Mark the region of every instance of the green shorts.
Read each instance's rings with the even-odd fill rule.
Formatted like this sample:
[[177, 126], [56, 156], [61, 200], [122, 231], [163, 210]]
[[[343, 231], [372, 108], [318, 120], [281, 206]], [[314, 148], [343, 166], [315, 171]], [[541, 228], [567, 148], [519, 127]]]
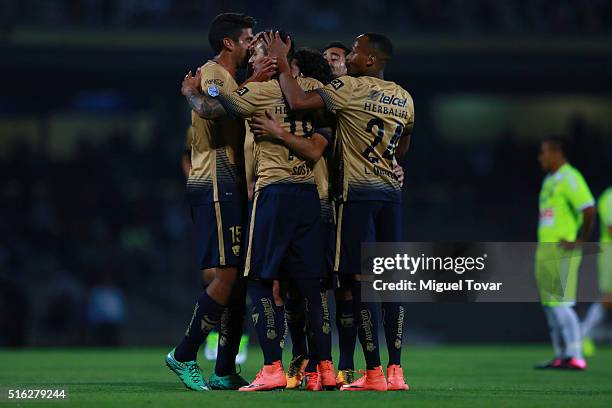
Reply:
[[569, 305], [574, 304], [576, 300], [578, 273], [582, 257], [581, 250], [577, 249], [571, 250], [566, 250], [559, 247], [557, 243], [539, 243], [536, 251], [535, 272], [536, 280], [540, 294], [541, 301], [544, 306], [552, 306]]
[[599, 288], [602, 294], [612, 294], [612, 244], [607, 243], [605, 244], [601, 244], [601, 251], [598, 257], [599, 281]]

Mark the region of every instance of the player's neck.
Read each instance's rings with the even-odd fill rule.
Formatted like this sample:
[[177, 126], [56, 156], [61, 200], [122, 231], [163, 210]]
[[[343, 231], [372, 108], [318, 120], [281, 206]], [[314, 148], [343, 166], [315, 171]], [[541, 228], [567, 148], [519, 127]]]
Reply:
[[235, 78], [236, 74], [236, 67], [234, 63], [230, 54], [224, 51], [222, 51], [214, 57], [213, 60], [224, 68], [229, 72], [231, 76]]
[[365, 71], [364, 76], [368, 76], [384, 80], [384, 70], [371, 70], [373, 71], [366, 72]]
[[561, 160], [553, 164], [551, 168], [551, 173], [556, 173], [561, 167], [567, 163], [568, 162], [564, 159]]

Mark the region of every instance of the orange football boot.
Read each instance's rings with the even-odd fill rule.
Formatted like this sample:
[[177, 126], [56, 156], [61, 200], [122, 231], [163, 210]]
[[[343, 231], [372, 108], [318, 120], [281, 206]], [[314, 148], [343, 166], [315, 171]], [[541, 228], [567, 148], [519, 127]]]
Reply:
[[387, 389], [390, 391], [405, 391], [409, 390], [409, 386], [406, 384], [401, 365], [389, 365], [387, 368]]
[[305, 375], [305, 389], [308, 391], [321, 391], [322, 389], [320, 378], [318, 372], [306, 372]]
[[264, 365], [258, 373], [252, 383], [248, 385], [239, 388], [239, 391], [243, 392], [262, 391], [266, 391], [280, 389], [284, 389], [287, 384], [285, 374], [282, 365], [281, 360], [274, 362], [270, 365]]
[[364, 375], [350, 384], [342, 386], [340, 389], [342, 391], [387, 391], [387, 383], [381, 366], [364, 371], [360, 369], [360, 373]]
[[302, 356], [295, 356], [291, 361], [286, 374], [287, 389], [295, 389], [300, 387], [303, 381], [304, 377], [305, 369], [308, 363], [308, 359], [307, 359]]
[[328, 360], [323, 360], [325, 361], [320, 361], [317, 365], [317, 370], [321, 387], [325, 390], [335, 390], [336, 386], [335, 372], [334, 367], [332, 361]]

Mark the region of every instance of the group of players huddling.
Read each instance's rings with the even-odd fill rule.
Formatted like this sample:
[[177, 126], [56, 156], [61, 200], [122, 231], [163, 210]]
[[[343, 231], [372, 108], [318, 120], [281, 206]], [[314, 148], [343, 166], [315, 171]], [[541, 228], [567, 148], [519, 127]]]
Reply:
[[[299, 387], [304, 381], [306, 390], [408, 390], [401, 367], [404, 308], [400, 303], [361, 302], [360, 249], [361, 242], [401, 242], [401, 186], [404, 173], [395, 160], [407, 152], [414, 121], [412, 96], [398, 84], [384, 79], [384, 69], [393, 52], [389, 38], [372, 32], [357, 36], [351, 50], [339, 43], [332, 43], [322, 52], [308, 48], [294, 49], [295, 41], [285, 33], [270, 29], [253, 35], [254, 18], [241, 14], [227, 13], [215, 17], [209, 29], [209, 42], [217, 56], [184, 78], [181, 90], [192, 109], [191, 144], [191, 168], [187, 184], [204, 290], [197, 300], [191, 321], [183, 339], [166, 357], [166, 363], [189, 390], [236, 389], [243, 392]], [[241, 337], [247, 290], [252, 302], [252, 319], [264, 357], [264, 366], [249, 385], [236, 371], [235, 360]], [[219, 326], [218, 352], [214, 372], [206, 382], [195, 360], [199, 348], [213, 328]], [[340, 351], [337, 375], [332, 360], [331, 324], [328, 301], [328, 291], [334, 292]], [[353, 356], [357, 336], [362, 346], [367, 367], [362, 377], [355, 379]], [[378, 338], [381, 309], [389, 360], [385, 374], [381, 365]], [[282, 364], [282, 351], [287, 331], [293, 342], [293, 357], [286, 373]], [[248, 65], [249, 76], [240, 86], [236, 81], [236, 71]]]

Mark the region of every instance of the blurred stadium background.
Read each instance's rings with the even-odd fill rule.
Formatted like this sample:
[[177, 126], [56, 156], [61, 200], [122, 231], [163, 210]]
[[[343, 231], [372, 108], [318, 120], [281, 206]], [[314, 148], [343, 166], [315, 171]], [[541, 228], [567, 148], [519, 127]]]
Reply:
[[[221, 11], [243, 11], [258, 18], [258, 28], [281, 27], [291, 32], [298, 46], [321, 47], [333, 39], [349, 44], [359, 32], [379, 30], [393, 38], [396, 53], [386, 76], [408, 88], [416, 102], [416, 126], [411, 150], [403, 163], [407, 179], [404, 189], [405, 239], [415, 241], [535, 241], [538, 190], [543, 176], [535, 159], [540, 138], [554, 133], [569, 137], [571, 161], [582, 171], [596, 196], [612, 181], [612, 3], [606, 0], [468, 0], [352, 1], [120, 0], [7, 0], [0, 5], [0, 346], [103, 345], [167, 345], [175, 342], [184, 329], [198, 285], [181, 164], [189, 111], [178, 89], [183, 74], [212, 56], [206, 38], [208, 23]], [[415, 304], [408, 306], [406, 331], [409, 348], [410, 343], [546, 341], [548, 333], [538, 304]]]

